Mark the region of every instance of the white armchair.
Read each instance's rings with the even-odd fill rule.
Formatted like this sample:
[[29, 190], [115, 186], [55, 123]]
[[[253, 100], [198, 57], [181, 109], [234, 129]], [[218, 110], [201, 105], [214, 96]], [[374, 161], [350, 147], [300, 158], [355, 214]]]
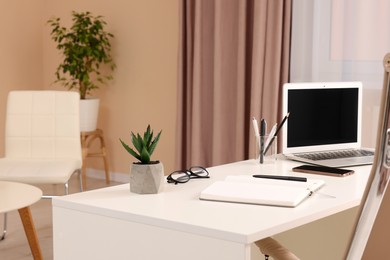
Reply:
[[68, 182], [71, 176], [80, 171], [82, 164], [82, 157], [79, 124], [79, 97], [78, 93], [65, 91], [11, 91], [8, 96], [7, 104], [5, 138], [5, 157], [0, 159], [0, 180], [20, 182], [32, 184], [60, 184], [65, 185], [65, 194], [68, 194]]

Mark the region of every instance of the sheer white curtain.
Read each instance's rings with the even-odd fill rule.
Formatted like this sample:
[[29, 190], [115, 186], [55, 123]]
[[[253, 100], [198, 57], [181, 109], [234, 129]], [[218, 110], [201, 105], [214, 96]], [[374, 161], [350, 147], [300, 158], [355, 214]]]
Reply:
[[380, 97], [384, 70], [382, 63], [384, 55], [390, 51], [390, 16], [388, 12], [390, 8], [390, 0], [294, 0], [293, 5], [290, 75], [290, 82], [321, 81], [363, 81], [363, 146], [375, 146], [376, 131], [379, 109]]

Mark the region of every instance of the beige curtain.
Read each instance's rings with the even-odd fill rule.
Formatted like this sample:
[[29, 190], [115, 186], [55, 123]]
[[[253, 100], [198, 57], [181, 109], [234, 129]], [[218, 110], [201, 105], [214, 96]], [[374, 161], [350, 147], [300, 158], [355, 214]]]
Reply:
[[178, 135], [177, 150], [177, 168], [186, 168], [192, 165], [200, 165], [208, 167], [254, 157], [255, 142], [251, 121], [252, 117], [265, 118], [270, 126], [279, 121], [282, 116], [280, 111], [281, 87], [288, 79], [291, 8], [291, 0], [181, 0], [180, 10], [181, 14], [180, 29], [178, 103], [177, 128]]

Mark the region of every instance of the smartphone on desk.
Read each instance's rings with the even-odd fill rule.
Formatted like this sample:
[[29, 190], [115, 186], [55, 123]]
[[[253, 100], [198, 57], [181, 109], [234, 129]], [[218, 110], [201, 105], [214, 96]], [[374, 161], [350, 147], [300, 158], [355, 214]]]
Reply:
[[342, 177], [350, 175], [354, 173], [354, 170], [336, 168], [323, 166], [311, 165], [300, 165], [302, 166], [294, 167], [292, 170], [295, 172], [301, 172], [305, 173], [316, 174], [332, 176]]

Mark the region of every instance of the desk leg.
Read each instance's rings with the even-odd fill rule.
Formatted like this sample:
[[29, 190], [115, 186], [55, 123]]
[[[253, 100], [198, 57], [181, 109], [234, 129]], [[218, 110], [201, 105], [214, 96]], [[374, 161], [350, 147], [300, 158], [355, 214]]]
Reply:
[[42, 253], [39, 244], [34, 224], [32, 219], [31, 212], [29, 207], [18, 209], [24, 228], [30, 247], [34, 260], [42, 260]]

